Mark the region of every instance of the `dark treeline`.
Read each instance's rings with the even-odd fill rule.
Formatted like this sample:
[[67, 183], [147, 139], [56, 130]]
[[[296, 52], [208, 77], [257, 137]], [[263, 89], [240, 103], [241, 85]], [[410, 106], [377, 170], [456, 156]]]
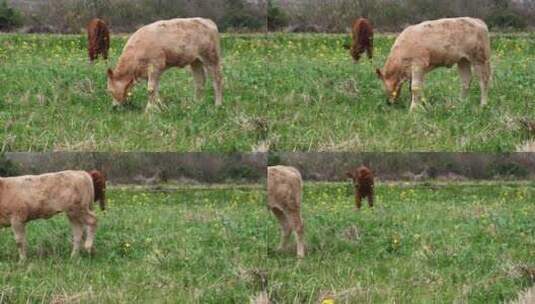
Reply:
[[[221, 31], [264, 31], [266, 27], [266, 5], [261, 1], [237, 0], [52, 0], [8, 0], [9, 6], [21, 12], [23, 23], [19, 25], [23, 30], [31, 32], [45, 32], [78, 33], [83, 30], [90, 19], [97, 17], [104, 19], [114, 32], [131, 32], [141, 26], [157, 20], [181, 17], [205, 17], [216, 21]], [[0, 20], [0, 30], [5, 30], [7, 26], [3, 27]], [[0, 0], [1, 3], [6, 0]]]
[[483, 19], [495, 30], [524, 30], [529, 26], [535, 26], [535, 0], [411, 0], [274, 0], [273, 6], [281, 7], [280, 19], [288, 21], [286, 25], [290, 30], [301, 31], [344, 32], [348, 30], [353, 19], [360, 16], [366, 16], [371, 19], [376, 27], [384, 31], [398, 31], [410, 24], [418, 23], [422, 21], [446, 17], [468, 16], [477, 17]]
[[200, 16], [213, 19], [219, 26], [221, 31], [248, 31], [257, 32], [266, 30], [283, 31], [345, 32], [349, 29], [352, 19], [361, 16], [368, 16], [378, 29], [384, 31], [398, 31], [410, 24], [443, 17], [468, 16], [483, 18], [493, 30], [512, 30], [521, 31], [535, 26], [535, 0], [52, 0], [0, 0], [0, 30], [20, 29], [29, 32], [46, 32], [79, 33], [91, 18], [99, 17], [105, 20], [115, 32], [132, 32], [140, 26], [156, 20], [178, 17], [187, 17]]
[[200, 153], [154, 153], [134, 152], [116, 153], [51, 152], [47, 153], [12, 153], [0, 154], [0, 177], [24, 175], [29, 174], [39, 174], [64, 170], [90, 170], [97, 169], [105, 173], [109, 181], [113, 183], [130, 184], [156, 184], [168, 182], [193, 183], [261, 183], [265, 178], [266, 172], [267, 155], [262, 153], [236, 153], [232, 154]]
[[439, 153], [430, 152], [419, 153], [414, 153], [269, 153], [268, 158], [268, 165], [287, 165], [297, 167], [305, 180], [320, 181], [341, 181], [347, 179], [346, 175], [347, 171], [361, 165], [366, 165], [374, 171], [375, 176], [382, 180], [396, 181], [401, 180], [417, 181], [436, 180], [454, 181], [475, 180], [533, 180], [535, 173], [535, 155], [531, 153], [451, 153], [447, 152]]

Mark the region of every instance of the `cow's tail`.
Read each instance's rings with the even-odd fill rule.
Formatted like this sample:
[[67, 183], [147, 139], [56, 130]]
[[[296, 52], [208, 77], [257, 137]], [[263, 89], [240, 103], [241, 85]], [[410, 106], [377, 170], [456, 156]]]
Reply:
[[106, 179], [105, 175], [101, 172], [97, 170], [93, 170], [88, 172], [91, 177], [93, 183], [94, 191], [94, 202], [99, 201], [99, 205], [102, 211], [106, 209], [105, 202], [106, 180]]
[[110, 39], [109, 35], [109, 31], [106, 25], [107, 24], [105, 24], [101, 22], [98, 27], [98, 33], [100, 50], [103, 52], [105, 52], [108, 50], [110, 41], [108, 40]]
[[370, 23], [366, 22], [362, 22], [361, 26], [360, 26], [358, 35], [359, 43], [362, 46], [368, 46], [373, 40], [373, 31], [372, 26]]

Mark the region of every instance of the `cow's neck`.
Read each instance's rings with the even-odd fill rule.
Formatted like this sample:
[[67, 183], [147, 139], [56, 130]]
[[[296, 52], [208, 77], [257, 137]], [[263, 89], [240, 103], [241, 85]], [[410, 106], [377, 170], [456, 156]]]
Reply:
[[402, 68], [401, 65], [398, 61], [399, 60], [393, 60], [389, 59], [385, 64], [384, 75], [386, 78], [390, 78], [399, 74]]
[[133, 78], [135, 75], [135, 66], [131, 63], [133, 62], [126, 60], [122, 60], [124, 59], [120, 58], [118, 63], [114, 72], [114, 76], [118, 78], [124, 79], [127, 78]]

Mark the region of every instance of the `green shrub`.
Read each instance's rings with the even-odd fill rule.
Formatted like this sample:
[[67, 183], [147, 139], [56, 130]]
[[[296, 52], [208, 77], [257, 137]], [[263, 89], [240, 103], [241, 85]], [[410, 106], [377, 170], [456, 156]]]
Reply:
[[0, 30], [11, 30], [15, 28], [19, 27], [23, 24], [22, 15], [16, 10], [12, 8], [8, 7], [6, 0], [0, 2]]
[[520, 16], [516, 13], [510, 10], [497, 10], [486, 18], [487, 23], [491, 29], [495, 28], [504, 29], [525, 29], [527, 26], [526, 20]]
[[252, 16], [246, 12], [242, 11], [236, 12], [231, 12], [223, 19], [222, 24], [222, 29], [225, 30], [230, 28], [237, 29], [257, 29], [261, 28], [264, 24], [264, 22], [253, 16]]
[[261, 17], [256, 15], [252, 10], [250, 6], [243, 0], [228, 0], [226, 4], [226, 13], [221, 22], [221, 28], [224, 30], [231, 28], [234, 29], [249, 29], [253, 30], [262, 28], [265, 24], [265, 19]]
[[271, 152], [273, 153], [269, 153], [268, 156], [267, 162], [268, 166], [271, 166], [280, 165], [282, 160], [279, 154], [275, 153]]
[[228, 179], [237, 181], [238, 180], [255, 180], [259, 178], [260, 176], [259, 172], [255, 170], [250, 166], [238, 165], [240, 166], [233, 166], [225, 170], [226, 175]]
[[0, 176], [3, 177], [14, 176], [19, 175], [19, 169], [17, 165], [11, 161], [6, 158], [4, 154], [0, 154]]
[[288, 15], [270, 0], [268, 3], [267, 20], [268, 30], [272, 31], [288, 26], [289, 22], [289, 18]]
[[529, 171], [524, 167], [516, 163], [499, 163], [494, 165], [493, 166], [491, 172], [492, 172], [494, 176], [505, 177], [509, 177], [524, 178], [528, 176], [529, 175]]

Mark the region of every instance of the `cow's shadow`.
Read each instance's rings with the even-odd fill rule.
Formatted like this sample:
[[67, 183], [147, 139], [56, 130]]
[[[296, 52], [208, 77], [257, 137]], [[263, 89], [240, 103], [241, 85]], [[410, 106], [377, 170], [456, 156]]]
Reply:
[[138, 104], [136, 104], [133, 102], [128, 102], [120, 106], [112, 106], [112, 112], [120, 113], [123, 112], [136, 112], [143, 111], [144, 107]]

